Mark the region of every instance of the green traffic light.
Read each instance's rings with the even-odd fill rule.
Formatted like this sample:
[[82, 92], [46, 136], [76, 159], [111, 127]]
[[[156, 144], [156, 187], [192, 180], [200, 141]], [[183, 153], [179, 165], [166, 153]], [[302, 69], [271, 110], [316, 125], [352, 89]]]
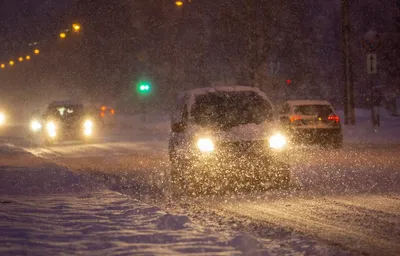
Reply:
[[138, 84], [138, 92], [141, 94], [149, 94], [151, 90], [151, 84], [149, 82], [145, 81], [140, 81]]

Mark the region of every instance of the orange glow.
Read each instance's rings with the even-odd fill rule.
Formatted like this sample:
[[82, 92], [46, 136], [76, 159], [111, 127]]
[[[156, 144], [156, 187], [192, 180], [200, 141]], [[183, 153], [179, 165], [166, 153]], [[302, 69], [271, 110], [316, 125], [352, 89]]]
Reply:
[[65, 39], [66, 37], [66, 33], [62, 32], [63, 33], [59, 33], [61, 34], [59, 35], [61, 39]]
[[40, 54], [40, 50], [39, 49], [35, 49], [34, 52], [36, 55]]
[[300, 120], [303, 118], [300, 116], [291, 116], [290, 119], [291, 122], [298, 121], [296, 120]]
[[105, 115], [104, 111], [103, 113], [102, 111], [100, 114], [101, 117], [104, 117]]
[[182, 6], [183, 5], [183, 1], [179, 1], [179, 0], [175, 2], [175, 5], [178, 6]]
[[106, 106], [102, 106], [101, 109], [103, 111], [107, 110], [106, 109]]
[[81, 28], [81, 25], [80, 25], [76, 23], [72, 25], [73, 28], [75, 32], [79, 32]]
[[18, 61], [19, 59], [19, 62], [21, 62], [25, 59], [23, 57], [19, 57]]
[[28, 55], [24, 58], [26, 58], [26, 60], [30, 60], [32, 58]]
[[16, 63], [15, 62], [11, 60], [9, 63], [10, 66], [12, 66]]
[[3, 70], [5, 68], [5, 64], [1, 64], [0, 66]]
[[113, 116], [115, 114], [115, 110], [114, 109], [110, 109], [112, 110], [110, 111]]

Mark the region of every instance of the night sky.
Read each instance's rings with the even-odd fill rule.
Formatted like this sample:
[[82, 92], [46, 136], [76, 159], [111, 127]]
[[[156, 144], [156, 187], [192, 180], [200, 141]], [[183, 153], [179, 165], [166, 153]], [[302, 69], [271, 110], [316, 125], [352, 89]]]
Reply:
[[59, 27], [65, 22], [66, 11], [70, 8], [71, 1], [65, 0], [4, 0], [0, 2], [0, 56], [6, 58], [15, 54], [13, 53], [23, 50], [29, 42], [40, 41], [47, 38], [53, 34], [58, 32]]

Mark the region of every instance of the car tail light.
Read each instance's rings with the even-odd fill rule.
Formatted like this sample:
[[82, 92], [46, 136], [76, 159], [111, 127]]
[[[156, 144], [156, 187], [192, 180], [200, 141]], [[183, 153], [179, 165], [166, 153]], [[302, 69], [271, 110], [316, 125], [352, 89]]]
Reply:
[[300, 116], [294, 115], [290, 117], [290, 120], [292, 123], [298, 120], [301, 120], [303, 118]]
[[330, 115], [329, 117], [328, 115], [328, 120], [333, 121], [336, 123], [339, 123], [340, 121], [339, 117], [336, 115]]

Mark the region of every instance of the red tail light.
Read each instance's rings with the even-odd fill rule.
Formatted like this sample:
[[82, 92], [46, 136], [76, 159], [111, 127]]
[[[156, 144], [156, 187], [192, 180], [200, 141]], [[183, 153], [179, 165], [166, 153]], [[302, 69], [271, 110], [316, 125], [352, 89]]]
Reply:
[[336, 123], [339, 123], [340, 121], [339, 117], [336, 115], [330, 115], [329, 117], [328, 115], [328, 120], [333, 121]]
[[293, 122], [299, 120], [303, 119], [301, 118], [303, 117], [295, 115], [290, 117], [290, 121]]

